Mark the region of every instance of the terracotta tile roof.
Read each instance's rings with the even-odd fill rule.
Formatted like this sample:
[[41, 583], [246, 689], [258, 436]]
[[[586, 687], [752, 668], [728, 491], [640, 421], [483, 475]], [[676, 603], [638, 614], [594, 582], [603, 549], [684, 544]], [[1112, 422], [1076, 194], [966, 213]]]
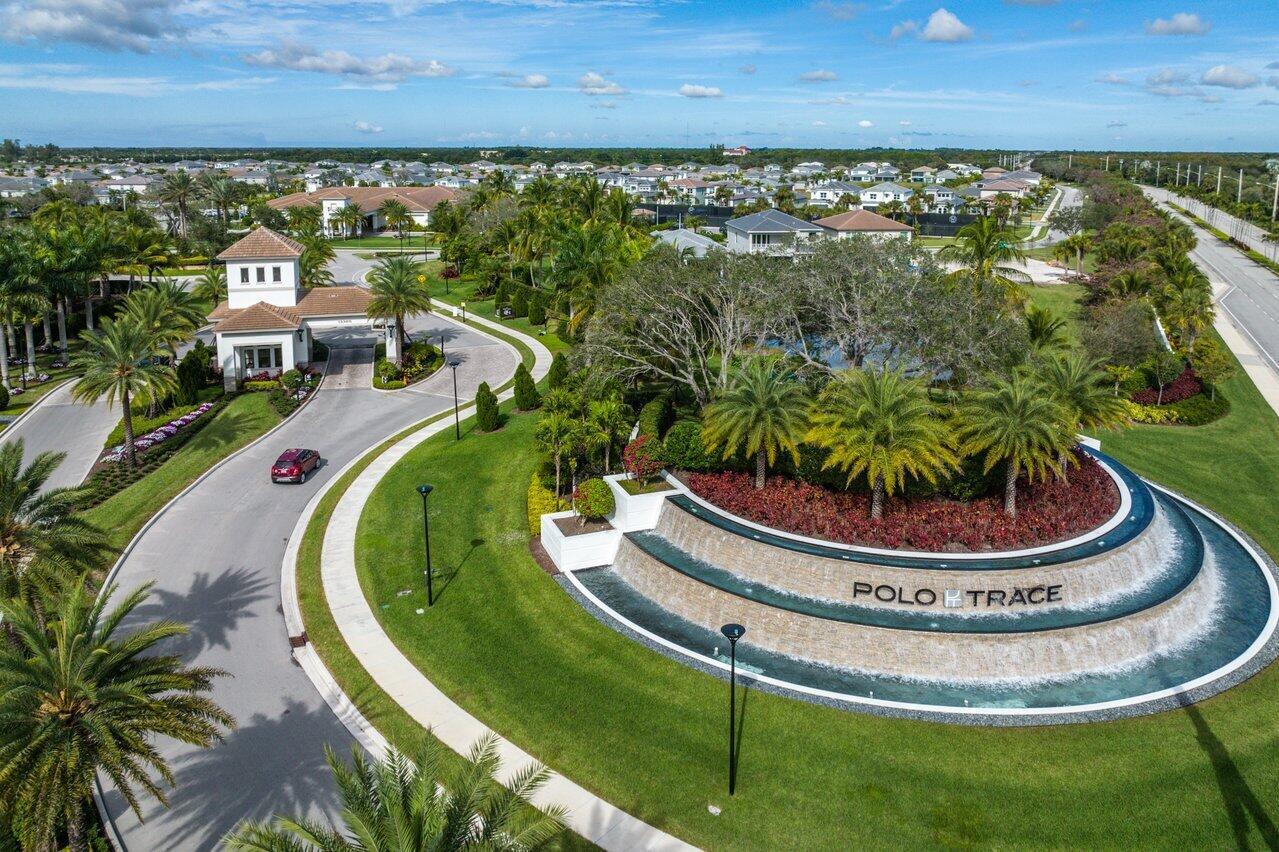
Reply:
[[285, 258], [300, 257], [305, 247], [299, 242], [264, 227], [258, 227], [217, 256], [219, 260], [231, 260], [269, 258]]
[[837, 214], [816, 220], [814, 224], [839, 232], [870, 232], [909, 231], [913, 230], [910, 226], [864, 209], [860, 209]]
[[224, 300], [218, 303], [209, 314], [208, 318], [214, 321], [223, 319], [230, 315], [232, 312], [227, 301]]
[[301, 206], [319, 205], [322, 200], [347, 198], [365, 213], [375, 212], [387, 200], [398, 200], [412, 212], [430, 212], [442, 201], [451, 201], [457, 198], [458, 192], [452, 189], [438, 186], [418, 187], [344, 187], [327, 188], [309, 192], [298, 192], [267, 201], [268, 206], [278, 210]]
[[302, 317], [296, 308], [289, 308], [272, 305], [265, 302], [258, 302], [246, 308], [229, 310], [226, 316], [213, 329], [215, 333], [224, 333], [285, 330], [292, 331], [301, 327]]
[[370, 291], [361, 286], [337, 286], [333, 287], [313, 288], [305, 292], [299, 301], [295, 310], [303, 317], [365, 314], [372, 297]]

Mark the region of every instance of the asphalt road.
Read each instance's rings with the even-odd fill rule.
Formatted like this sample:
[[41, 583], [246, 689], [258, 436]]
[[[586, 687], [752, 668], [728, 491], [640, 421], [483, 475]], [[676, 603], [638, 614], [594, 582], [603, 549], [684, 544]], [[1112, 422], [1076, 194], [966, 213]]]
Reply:
[[[1082, 202], [1082, 193], [1078, 189], [1068, 186], [1061, 186], [1062, 198], [1054, 212], [1066, 209], [1079, 207]], [[1067, 233], [1050, 228], [1040, 239], [1029, 244], [1033, 247], [1051, 246], [1063, 241], [1069, 237]]]
[[1252, 223], [1240, 219], [1217, 208], [1194, 199], [1176, 195], [1168, 189], [1143, 186], [1143, 191], [1158, 202], [1172, 201], [1207, 222], [1214, 227], [1247, 244], [1254, 250], [1269, 258], [1279, 260], [1279, 243], [1268, 241], [1266, 232]]
[[[310, 403], [268, 439], [229, 461], [160, 515], [125, 559], [115, 579], [124, 590], [154, 580], [151, 600], [138, 612], [138, 619], [172, 618], [190, 624], [190, 635], [169, 646], [193, 664], [219, 667], [232, 675], [218, 680], [211, 697], [237, 719], [238, 727], [211, 749], [202, 750], [164, 739], [157, 744], [177, 776], [168, 809], [145, 797], [143, 823], [113, 788], [104, 792], [106, 811], [128, 850], [209, 850], [243, 818], [266, 819], [279, 812], [320, 817], [334, 814], [336, 798], [322, 750], [326, 744], [345, 754], [354, 742], [291, 656], [280, 604], [280, 567], [290, 532], [310, 499], [322, 484], [362, 451], [411, 424], [452, 406], [452, 377], [446, 369], [415, 387], [394, 393], [377, 392], [367, 385], [372, 356], [371, 333], [345, 329], [332, 350], [331, 373]], [[482, 380], [495, 386], [512, 375], [518, 361], [513, 350], [442, 318], [428, 317], [411, 322], [411, 330], [448, 338], [448, 352], [463, 359], [457, 373], [459, 395], [468, 399]], [[268, 478], [269, 465], [283, 449], [301, 446], [319, 449], [324, 463], [310, 481], [301, 485], [272, 485]]]
[[90, 406], [72, 401], [70, 391], [72, 383], [68, 382], [51, 392], [16, 426], [12, 425], [0, 432], [0, 442], [9, 442], [21, 439], [24, 443], [24, 465], [28, 463], [43, 451], [66, 452], [66, 458], [46, 482], [46, 489], [77, 486], [82, 482], [102, 451], [105, 439], [121, 417], [120, 405], [109, 408], [103, 400]]
[[[1199, 241], [1191, 256], [1213, 283], [1226, 285], [1225, 295], [1218, 299], [1218, 305], [1247, 336], [1271, 368], [1279, 374], [1279, 276], [1253, 262], [1238, 250], [1220, 241], [1213, 235], [1173, 211], [1168, 211], [1189, 224]], [[1155, 197], [1156, 190], [1144, 188], [1148, 195]]]

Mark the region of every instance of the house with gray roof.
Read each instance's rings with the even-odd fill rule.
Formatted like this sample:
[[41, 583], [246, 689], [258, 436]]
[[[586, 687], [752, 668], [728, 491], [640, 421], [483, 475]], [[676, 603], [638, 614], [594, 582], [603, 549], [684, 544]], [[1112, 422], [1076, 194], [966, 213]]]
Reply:
[[709, 251], [718, 250], [723, 250], [724, 246], [707, 236], [687, 228], [653, 231], [652, 235], [658, 240], [672, 246], [681, 252], [688, 250], [696, 257], [704, 257]]
[[824, 232], [823, 228], [776, 209], [769, 209], [730, 220], [725, 223], [728, 251], [738, 253], [762, 253], [792, 256], [807, 243], [821, 237]]

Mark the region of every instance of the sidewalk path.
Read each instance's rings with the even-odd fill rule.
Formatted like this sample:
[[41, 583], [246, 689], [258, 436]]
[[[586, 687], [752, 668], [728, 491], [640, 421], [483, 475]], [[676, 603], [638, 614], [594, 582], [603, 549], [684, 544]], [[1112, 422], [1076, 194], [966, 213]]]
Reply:
[[[355, 544], [359, 518], [376, 485], [412, 449], [439, 432], [452, 428], [452, 421], [446, 418], [409, 436], [385, 451], [354, 479], [335, 508], [325, 534], [321, 565], [323, 589], [338, 627], [348, 647], [380, 687], [411, 716], [456, 752], [465, 754], [477, 739], [492, 731], [441, 692], [403, 654], [382, 628], [359, 584], [355, 563]], [[554, 775], [534, 799], [538, 805], [561, 804], [568, 809], [567, 823], [572, 830], [605, 850], [685, 850], [693, 847], [617, 808], [560, 775]], [[302, 665], [363, 745], [375, 754], [387, 748], [386, 740], [365, 720], [341, 691], [310, 647], [300, 650]], [[533, 761], [533, 757], [509, 741], [499, 738], [504, 777], [510, 777]], [[549, 367], [549, 353], [533, 338], [505, 329], [506, 333], [517, 336], [539, 356], [532, 375], [539, 379]], [[310, 517], [310, 510], [301, 517], [282, 571], [288, 578], [296, 575], [296, 545]], [[292, 583], [284, 582], [286, 617], [302, 623]], [[512, 394], [509, 390], [500, 395], [503, 400]], [[322, 495], [315, 495], [312, 511]]]

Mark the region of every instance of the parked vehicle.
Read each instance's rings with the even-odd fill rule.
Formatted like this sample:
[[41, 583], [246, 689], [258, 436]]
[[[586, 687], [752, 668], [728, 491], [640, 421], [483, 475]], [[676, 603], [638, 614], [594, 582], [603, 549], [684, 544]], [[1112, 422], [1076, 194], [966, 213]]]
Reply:
[[288, 482], [303, 483], [309, 474], [317, 468], [320, 460], [319, 452], [313, 449], [293, 448], [283, 452], [271, 467], [271, 479], [273, 483]]

